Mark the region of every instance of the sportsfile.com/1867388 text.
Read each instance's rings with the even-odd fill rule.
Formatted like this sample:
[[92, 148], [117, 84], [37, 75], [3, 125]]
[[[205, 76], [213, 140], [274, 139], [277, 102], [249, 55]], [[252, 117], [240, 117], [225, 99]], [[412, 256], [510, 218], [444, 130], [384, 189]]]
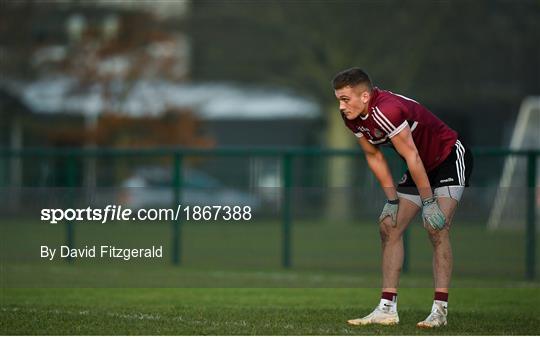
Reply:
[[129, 208], [125, 208], [120, 205], [108, 205], [103, 208], [68, 208], [64, 209], [56, 208], [47, 208], [41, 209], [41, 220], [54, 224], [65, 220], [70, 221], [97, 221], [103, 223], [110, 221], [166, 221], [173, 220], [202, 221], [248, 221], [252, 219], [252, 211], [250, 206], [221, 206], [217, 205], [211, 206], [186, 206], [178, 205], [176, 209], [170, 208], [158, 208], [140, 209], [134, 210]]

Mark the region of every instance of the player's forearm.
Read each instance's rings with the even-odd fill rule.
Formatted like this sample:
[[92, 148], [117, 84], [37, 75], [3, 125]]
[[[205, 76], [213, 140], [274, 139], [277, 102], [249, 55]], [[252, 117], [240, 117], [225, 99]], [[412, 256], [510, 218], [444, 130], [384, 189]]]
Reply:
[[432, 192], [430, 184], [425, 168], [421, 159], [417, 153], [414, 155], [409, 156], [406, 160], [409, 171], [418, 189], [420, 196], [423, 200], [432, 197]]
[[378, 152], [377, 154], [370, 155], [366, 155], [366, 159], [369, 167], [379, 182], [388, 200], [393, 200], [397, 199], [397, 194], [395, 186], [392, 177], [391, 172], [385, 159], [382, 153]]

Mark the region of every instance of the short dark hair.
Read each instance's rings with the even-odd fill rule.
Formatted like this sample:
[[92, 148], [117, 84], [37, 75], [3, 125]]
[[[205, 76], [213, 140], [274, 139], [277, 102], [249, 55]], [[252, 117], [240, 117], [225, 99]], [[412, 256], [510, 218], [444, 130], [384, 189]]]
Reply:
[[332, 81], [333, 88], [336, 90], [349, 86], [353, 87], [362, 84], [366, 84], [369, 90], [373, 89], [372, 88], [372, 84], [371, 80], [369, 76], [366, 72], [361, 69], [357, 67], [355, 67], [348, 69], [344, 70], [335, 75], [334, 79]]

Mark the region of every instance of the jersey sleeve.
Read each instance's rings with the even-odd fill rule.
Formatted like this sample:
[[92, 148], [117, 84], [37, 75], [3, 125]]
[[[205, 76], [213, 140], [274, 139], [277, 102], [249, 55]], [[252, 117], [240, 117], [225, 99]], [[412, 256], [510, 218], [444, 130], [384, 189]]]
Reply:
[[374, 107], [373, 116], [375, 121], [382, 130], [391, 138], [396, 135], [405, 128], [408, 124], [403, 112], [402, 107], [399, 103], [390, 102], [386, 102]]

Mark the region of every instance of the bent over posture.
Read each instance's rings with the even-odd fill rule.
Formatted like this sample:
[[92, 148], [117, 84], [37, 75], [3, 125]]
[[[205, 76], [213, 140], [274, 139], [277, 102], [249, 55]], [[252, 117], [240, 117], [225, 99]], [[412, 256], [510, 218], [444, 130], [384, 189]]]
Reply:
[[[433, 247], [433, 270], [435, 293], [431, 312], [427, 318], [416, 325], [422, 329], [447, 325], [448, 294], [453, 262], [449, 233], [454, 213], [472, 171], [472, 154], [460, 141], [456, 132], [450, 128], [423, 106], [412, 99], [374, 87], [368, 75], [360, 68], [352, 68], [338, 73], [333, 80], [333, 87], [345, 125], [355, 134], [367, 160], [368, 165], [384, 190], [387, 200], [379, 219], [382, 248], [382, 266], [383, 280], [381, 301], [373, 312], [362, 318], [349, 320], [348, 324], [357, 325], [378, 324], [389, 325], [398, 323], [397, 294], [399, 279], [404, 257], [402, 236], [406, 228], [418, 212], [422, 210], [422, 218]], [[387, 163], [380, 149], [381, 144], [392, 146], [405, 161], [408, 168], [396, 188]]]

